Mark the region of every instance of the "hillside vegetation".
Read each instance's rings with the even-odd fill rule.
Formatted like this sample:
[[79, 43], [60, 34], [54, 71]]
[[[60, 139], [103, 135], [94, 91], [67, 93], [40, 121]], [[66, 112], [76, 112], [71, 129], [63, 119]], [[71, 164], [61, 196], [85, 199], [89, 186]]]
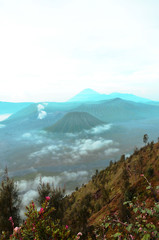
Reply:
[[154, 190], [159, 184], [159, 143], [154, 144], [153, 141], [146, 146], [142, 147], [140, 150], [136, 149], [134, 150], [134, 154], [129, 157], [125, 159], [125, 155], [122, 155], [118, 162], [114, 163], [110, 162], [110, 166], [103, 170], [99, 172], [97, 170], [91, 181], [77, 190], [67, 197], [67, 207], [65, 211], [65, 220], [76, 230], [80, 228], [81, 231], [87, 235], [88, 232], [96, 226], [100, 224], [101, 219], [102, 219], [107, 215], [114, 213], [118, 211], [121, 221], [130, 221], [131, 217], [126, 208], [123, 204], [126, 201], [132, 201], [134, 197], [139, 197], [139, 199], [143, 201], [145, 199], [149, 200], [153, 202], [154, 197], [159, 200], [159, 194], [154, 192], [149, 192], [145, 190], [148, 185], [147, 179], [151, 183]]

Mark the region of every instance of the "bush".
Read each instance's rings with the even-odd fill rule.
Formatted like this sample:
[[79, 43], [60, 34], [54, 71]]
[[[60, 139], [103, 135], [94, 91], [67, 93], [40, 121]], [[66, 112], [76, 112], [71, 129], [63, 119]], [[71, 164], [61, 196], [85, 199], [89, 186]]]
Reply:
[[[27, 211], [25, 214], [27, 218], [23, 224], [19, 227], [14, 228], [14, 224], [12, 218], [8, 219], [10, 220], [13, 227], [13, 233], [10, 237], [10, 240], [55, 240], [53, 239], [60, 240], [72, 240], [79, 239], [82, 234], [78, 233], [76, 237], [72, 235], [70, 230], [68, 226], [63, 226], [57, 222], [55, 223], [50, 216], [51, 213], [55, 210], [53, 207], [49, 209], [49, 203], [50, 197], [46, 197], [45, 201], [42, 205], [40, 210], [38, 211], [36, 206], [33, 201], [28, 207], [26, 207]], [[6, 236], [4, 232], [2, 236], [1, 235], [1, 240], [6, 240]]]

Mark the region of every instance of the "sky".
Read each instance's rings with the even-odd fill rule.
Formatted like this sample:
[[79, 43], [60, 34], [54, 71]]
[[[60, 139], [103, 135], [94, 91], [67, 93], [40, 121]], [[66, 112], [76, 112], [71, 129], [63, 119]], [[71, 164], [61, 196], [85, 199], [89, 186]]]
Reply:
[[159, 100], [159, 16], [158, 12], [159, 6], [159, 0], [68, 0], [0, 0], [0, 101], [66, 101], [81, 91], [86, 88], [91, 88], [100, 93], [108, 94], [113, 92], [130, 93], [155, 100]]

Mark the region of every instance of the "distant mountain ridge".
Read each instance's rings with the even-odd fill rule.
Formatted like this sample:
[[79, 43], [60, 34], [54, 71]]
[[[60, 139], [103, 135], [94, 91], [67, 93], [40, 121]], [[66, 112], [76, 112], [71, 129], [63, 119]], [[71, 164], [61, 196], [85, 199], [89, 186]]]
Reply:
[[85, 89], [76, 95], [72, 98], [67, 101], [70, 102], [90, 102], [94, 101], [109, 100], [115, 98], [120, 98], [124, 100], [132, 101], [136, 102], [147, 103], [151, 101], [150, 99], [139, 97], [135, 95], [131, 94], [123, 93], [113, 93], [106, 95], [108, 94], [101, 94], [89, 88], [87, 89]]
[[159, 116], [159, 106], [157, 105], [152, 105], [144, 103], [139, 103], [131, 101], [120, 99], [122, 98], [113, 98], [113, 99], [101, 101], [93, 102], [84, 102], [79, 106], [75, 109], [72, 111], [82, 112], [86, 112], [99, 119], [102, 121], [111, 122], [118, 122], [135, 120], [140, 119], [145, 119], [158, 118]]
[[33, 103], [29, 102], [15, 102], [17, 103], [11, 102], [6, 102], [0, 101], [0, 114], [11, 114], [17, 112], [26, 107], [30, 105], [31, 104]]

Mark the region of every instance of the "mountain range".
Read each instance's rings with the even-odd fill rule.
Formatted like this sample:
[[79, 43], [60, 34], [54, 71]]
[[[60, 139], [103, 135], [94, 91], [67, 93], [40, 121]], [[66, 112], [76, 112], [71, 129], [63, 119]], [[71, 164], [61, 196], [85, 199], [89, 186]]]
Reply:
[[[84, 125], [83, 128], [77, 126], [81, 126], [78, 118], [73, 122], [73, 115], [67, 115], [68, 113], [79, 112], [90, 114], [89, 116], [96, 118], [96, 121], [100, 122], [113, 123], [125, 122], [130, 121], [150, 119], [155, 119], [159, 118], [159, 106], [158, 102], [153, 102], [149, 101], [144, 103], [145, 99], [141, 99], [141, 102], [137, 102], [140, 98], [133, 95], [124, 95], [135, 100], [134, 101], [126, 100], [122, 98], [116, 98], [104, 100], [95, 101], [95, 96], [93, 101], [87, 101], [92, 96], [99, 95], [94, 90], [86, 89], [81, 93], [77, 95], [74, 99], [79, 99], [79, 101], [58, 102], [36, 103], [24, 103], [24, 107], [18, 111], [14, 112], [10, 117], [2, 122], [1, 123], [13, 130], [18, 126], [18, 130], [30, 130], [50, 128], [55, 130], [53, 126], [55, 123], [57, 128], [58, 124], [64, 132], [69, 131], [71, 124], [71, 129], [75, 129], [73, 131], [77, 132], [81, 129], [88, 129], [88, 126], [86, 127], [86, 119], [82, 121]], [[82, 96], [88, 97], [86, 101], [82, 101], [84, 100]], [[88, 120], [87, 125], [93, 126]], [[61, 120], [63, 125], [57, 122]], [[22, 107], [21, 103], [18, 107]], [[68, 117], [71, 117], [69, 122]], [[111, 95], [116, 96], [115, 93]], [[80, 117], [85, 115], [81, 114]], [[78, 119], [78, 122], [76, 121]]]
[[92, 102], [104, 100], [107, 100], [116, 98], [120, 98], [125, 100], [137, 102], [147, 103], [152, 100], [150, 100], [146, 98], [139, 97], [135, 95], [131, 94], [123, 93], [113, 93], [106, 95], [108, 94], [101, 94], [89, 88], [82, 91], [76, 95], [72, 98], [67, 101], [72, 102]]
[[[140, 147], [143, 143], [143, 135], [147, 133], [151, 141], [158, 138], [159, 120], [159, 102], [155, 102], [150, 100], [142, 99], [133, 95], [121, 94], [111, 94], [115, 97], [111, 99], [101, 99], [101, 95], [90, 89], [86, 89], [72, 100], [65, 102], [49, 102], [27, 103], [13, 103], [15, 107], [11, 108], [12, 104], [0, 102], [0, 109], [2, 114], [13, 113], [8, 119], [0, 122], [0, 169], [2, 169], [7, 165], [12, 172], [13, 176], [32, 174], [35, 176], [42, 173], [51, 176], [56, 176], [66, 171], [88, 171], [88, 177], [95, 168], [101, 169], [109, 164], [110, 160], [116, 161], [119, 154], [123, 153], [128, 154], [132, 153], [135, 146]], [[71, 191], [80, 183], [75, 180], [74, 182], [69, 182], [69, 190]], [[127, 98], [129, 99], [123, 99], [122, 96]]]

